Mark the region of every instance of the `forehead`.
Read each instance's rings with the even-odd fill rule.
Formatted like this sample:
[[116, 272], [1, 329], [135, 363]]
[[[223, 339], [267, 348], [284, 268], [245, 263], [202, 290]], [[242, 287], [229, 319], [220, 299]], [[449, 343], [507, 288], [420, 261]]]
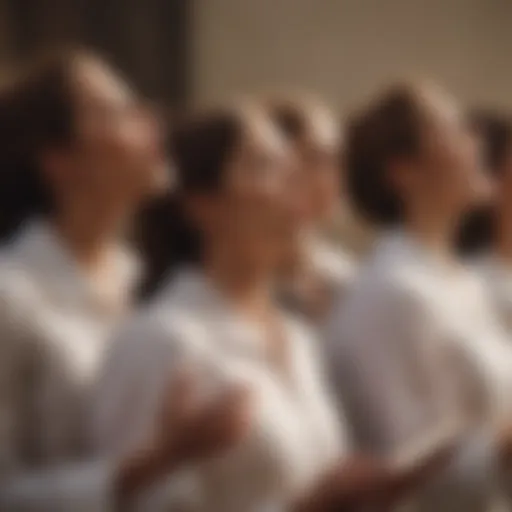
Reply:
[[461, 121], [461, 111], [455, 99], [443, 90], [436, 87], [432, 86], [427, 88], [422, 89], [419, 93], [420, 108], [428, 124], [432, 125], [435, 127], [459, 125]]
[[337, 146], [340, 142], [340, 127], [335, 117], [329, 109], [321, 105], [316, 105], [311, 107], [308, 114], [309, 115], [310, 131], [309, 136], [315, 144], [327, 148], [332, 148]]
[[254, 108], [245, 108], [242, 113], [242, 118], [245, 128], [245, 138], [248, 146], [254, 149], [259, 149], [274, 153], [285, 153], [288, 149], [284, 138], [270, 118], [262, 109]]
[[101, 103], [105, 104], [122, 102], [132, 97], [133, 93], [127, 83], [108, 66], [99, 60], [86, 58], [76, 62], [73, 75], [74, 86], [77, 93], [78, 101], [84, 103]]

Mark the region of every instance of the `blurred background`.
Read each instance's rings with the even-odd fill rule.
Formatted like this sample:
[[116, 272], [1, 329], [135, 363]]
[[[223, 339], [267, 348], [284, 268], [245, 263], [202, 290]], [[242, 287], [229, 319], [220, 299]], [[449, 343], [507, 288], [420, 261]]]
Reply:
[[[5, 65], [26, 58], [44, 48], [66, 43], [80, 43], [97, 49], [120, 68], [146, 94], [171, 104], [214, 102], [239, 93], [260, 92], [275, 88], [305, 89], [314, 92], [343, 114], [389, 81], [405, 76], [431, 77], [451, 91], [466, 104], [512, 108], [512, 71], [509, 55], [512, 45], [512, 0], [0, 0], [0, 58]], [[348, 234], [358, 244], [365, 236], [356, 227], [354, 235]], [[349, 221], [349, 232], [355, 225]]]
[[401, 75], [423, 75], [435, 78], [465, 101], [492, 104], [502, 107], [512, 106], [512, 72], [509, 55], [512, 44], [512, 0], [0, 0], [0, 51], [3, 62], [24, 57], [44, 46], [67, 42], [78, 42], [91, 45], [105, 53], [148, 93], [173, 101], [211, 101], [234, 93], [287, 86], [311, 89], [342, 110], [348, 108], [387, 81]]

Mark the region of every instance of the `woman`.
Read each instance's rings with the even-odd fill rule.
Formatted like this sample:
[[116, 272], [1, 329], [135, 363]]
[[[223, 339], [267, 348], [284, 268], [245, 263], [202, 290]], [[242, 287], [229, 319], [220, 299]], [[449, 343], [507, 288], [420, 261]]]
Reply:
[[467, 209], [485, 199], [489, 188], [480, 168], [475, 141], [450, 97], [431, 87], [400, 85], [382, 95], [352, 120], [347, 135], [346, 160], [350, 196], [358, 212], [380, 229], [382, 236], [355, 285], [350, 300], [335, 308], [327, 328], [329, 353], [339, 388], [343, 393], [360, 445], [377, 453], [401, 450], [405, 446], [420, 443], [454, 421], [467, 424], [467, 434], [462, 437], [452, 462], [419, 501], [420, 508], [428, 510], [488, 510], [495, 498], [494, 488], [503, 464], [510, 464], [510, 398], [512, 367], [511, 349], [493, 318], [477, 278], [460, 264], [452, 248], [459, 224]]
[[[433, 469], [442, 453], [431, 454], [411, 469], [392, 471], [374, 461], [347, 458], [347, 441], [334, 412], [320, 370], [313, 340], [304, 328], [283, 314], [273, 301], [273, 284], [297, 224], [301, 205], [290, 154], [270, 120], [259, 110], [248, 107], [209, 112], [187, 122], [173, 137], [172, 149], [180, 173], [178, 193], [154, 208], [152, 225], [164, 228], [159, 237], [156, 229], [145, 233], [143, 253], [167, 244], [175, 248], [167, 264], [167, 279], [162, 287], [154, 281], [144, 288], [147, 294], [158, 288], [147, 309], [124, 328], [107, 363], [101, 397], [109, 397], [97, 406], [103, 427], [98, 433], [98, 441], [128, 447], [150, 428], [156, 405], [165, 387], [165, 380], [181, 366], [200, 376], [206, 403], [232, 381], [249, 387], [255, 404], [249, 437], [238, 447], [209, 463], [191, 468], [195, 483], [193, 511], [227, 512], [271, 510], [317, 511], [342, 510], [350, 506], [368, 504], [382, 507]], [[135, 426], [129, 437], [118, 435], [125, 423]], [[161, 258], [155, 276], [165, 272]]]
[[472, 125], [481, 141], [483, 157], [486, 169], [495, 186], [492, 204], [480, 207], [469, 215], [462, 230], [459, 242], [463, 253], [474, 258], [478, 270], [482, 275], [487, 285], [499, 319], [507, 330], [508, 334], [512, 333], [512, 213], [509, 199], [512, 191], [512, 120], [506, 116], [491, 112], [479, 111], [471, 116]]
[[340, 132], [338, 124], [329, 111], [323, 105], [305, 100], [283, 99], [269, 103], [268, 108], [271, 116], [293, 147], [299, 163], [297, 178], [304, 194], [306, 205], [304, 213], [304, 228], [298, 240], [290, 262], [285, 269], [291, 274], [288, 285], [289, 289], [286, 297], [295, 309], [316, 320], [324, 315], [334, 295], [345, 293], [355, 273], [355, 262], [341, 247], [329, 242], [326, 232], [333, 224], [334, 219], [340, 207], [340, 178], [339, 174]]
[[[0, 408], [0, 510], [55, 511], [108, 510], [160, 476], [181, 468], [189, 461], [231, 445], [243, 433], [244, 397], [230, 397], [217, 408], [184, 414], [184, 406], [161, 412], [153, 436], [122, 458], [92, 460], [87, 425], [98, 367], [106, 350], [109, 333], [128, 310], [130, 291], [138, 272], [133, 259], [120, 242], [119, 234], [142, 201], [158, 189], [166, 174], [166, 160], [160, 144], [160, 128], [154, 115], [100, 59], [85, 53], [71, 52], [47, 58], [0, 92], [0, 225], [0, 233], [4, 248], [0, 270]], [[171, 437], [167, 428], [171, 417], [179, 426]], [[225, 428], [211, 432], [212, 420]]]

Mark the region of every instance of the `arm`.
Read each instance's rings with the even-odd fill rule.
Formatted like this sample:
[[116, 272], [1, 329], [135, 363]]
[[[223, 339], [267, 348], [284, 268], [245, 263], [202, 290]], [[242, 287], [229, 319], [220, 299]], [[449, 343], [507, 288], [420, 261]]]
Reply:
[[336, 397], [341, 409], [345, 409], [354, 432], [355, 441], [364, 449], [387, 454], [417, 434], [420, 429], [428, 427], [430, 403], [424, 398], [418, 401], [418, 385], [424, 385], [427, 379], [426, 367], [422, 366], [415, 347], [424, 343], [433, 333], [434, 327], [416, 302], [412, 301], [403, 291], [385, 283], [380, 283], [363, 295], [359, 295], [349, 304], [339, 303], [334, 309], [324, 331], [327, 360]]
[[[340, 322], [330, 322], [327, 341], [333, 365], [334, 377], [339, 395], [346, 405], [356, 433], [361, 435], [359, 441], [363, 447], [374, 452], [388, 454], [421, 434], [429, 424], [433, 427], [440, 418], [435, 393], [432, 401], [420, 399], [410, 392], [417, 383], [414, 379], [426, 369], [417, 363], [421, 352], [411, 352], [411, 348], [437, 342], [440, 330], [435, 317], [431, 315], [428, 305], [407, 290], [401, 289], [394, 283], [374, 290], [348, 312], [352, 317], [343, 316]], [[431, 483], [422, 501], [436, 497], [440, 503], [451, 503], [444, 510], [464, 509], [465, 505], [475, 503], [489, 496], [492, 485], [490, 476], [496, 472], [498, 462], [492, 432], [483, 429], [461, 439], [451, 460]], [[464, 506], [454, 506], [464, 498]]]

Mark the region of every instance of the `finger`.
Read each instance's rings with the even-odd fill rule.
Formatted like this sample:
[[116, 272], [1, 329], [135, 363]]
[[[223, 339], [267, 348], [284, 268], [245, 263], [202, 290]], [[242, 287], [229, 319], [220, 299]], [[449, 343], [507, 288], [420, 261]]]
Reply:
[[252, 418], [251, 393], [247, 390], [232, 390], [225, 394], [208, 407], [204, 412], [203, 421], [210, 426], [211, 437], [228, 442], [239, 439], [244, 433], [248, 431]]
[[244, 408], [248, 408], [251, 404], [254, 398], [252, 390], [248, 386], [240, 385], [234, 385], [229, 388], [222, 393], [218, 398], [218, 402], [222, 404], [227, 408], [238, 409]]
[[212, 420], [216, 418], [221, 422], [234, 421], [247, 418], [252, 409], [253, 397], [252, 393], [248, 388], [241, 386], [236, 386], [225, 391], [211, 406]]

